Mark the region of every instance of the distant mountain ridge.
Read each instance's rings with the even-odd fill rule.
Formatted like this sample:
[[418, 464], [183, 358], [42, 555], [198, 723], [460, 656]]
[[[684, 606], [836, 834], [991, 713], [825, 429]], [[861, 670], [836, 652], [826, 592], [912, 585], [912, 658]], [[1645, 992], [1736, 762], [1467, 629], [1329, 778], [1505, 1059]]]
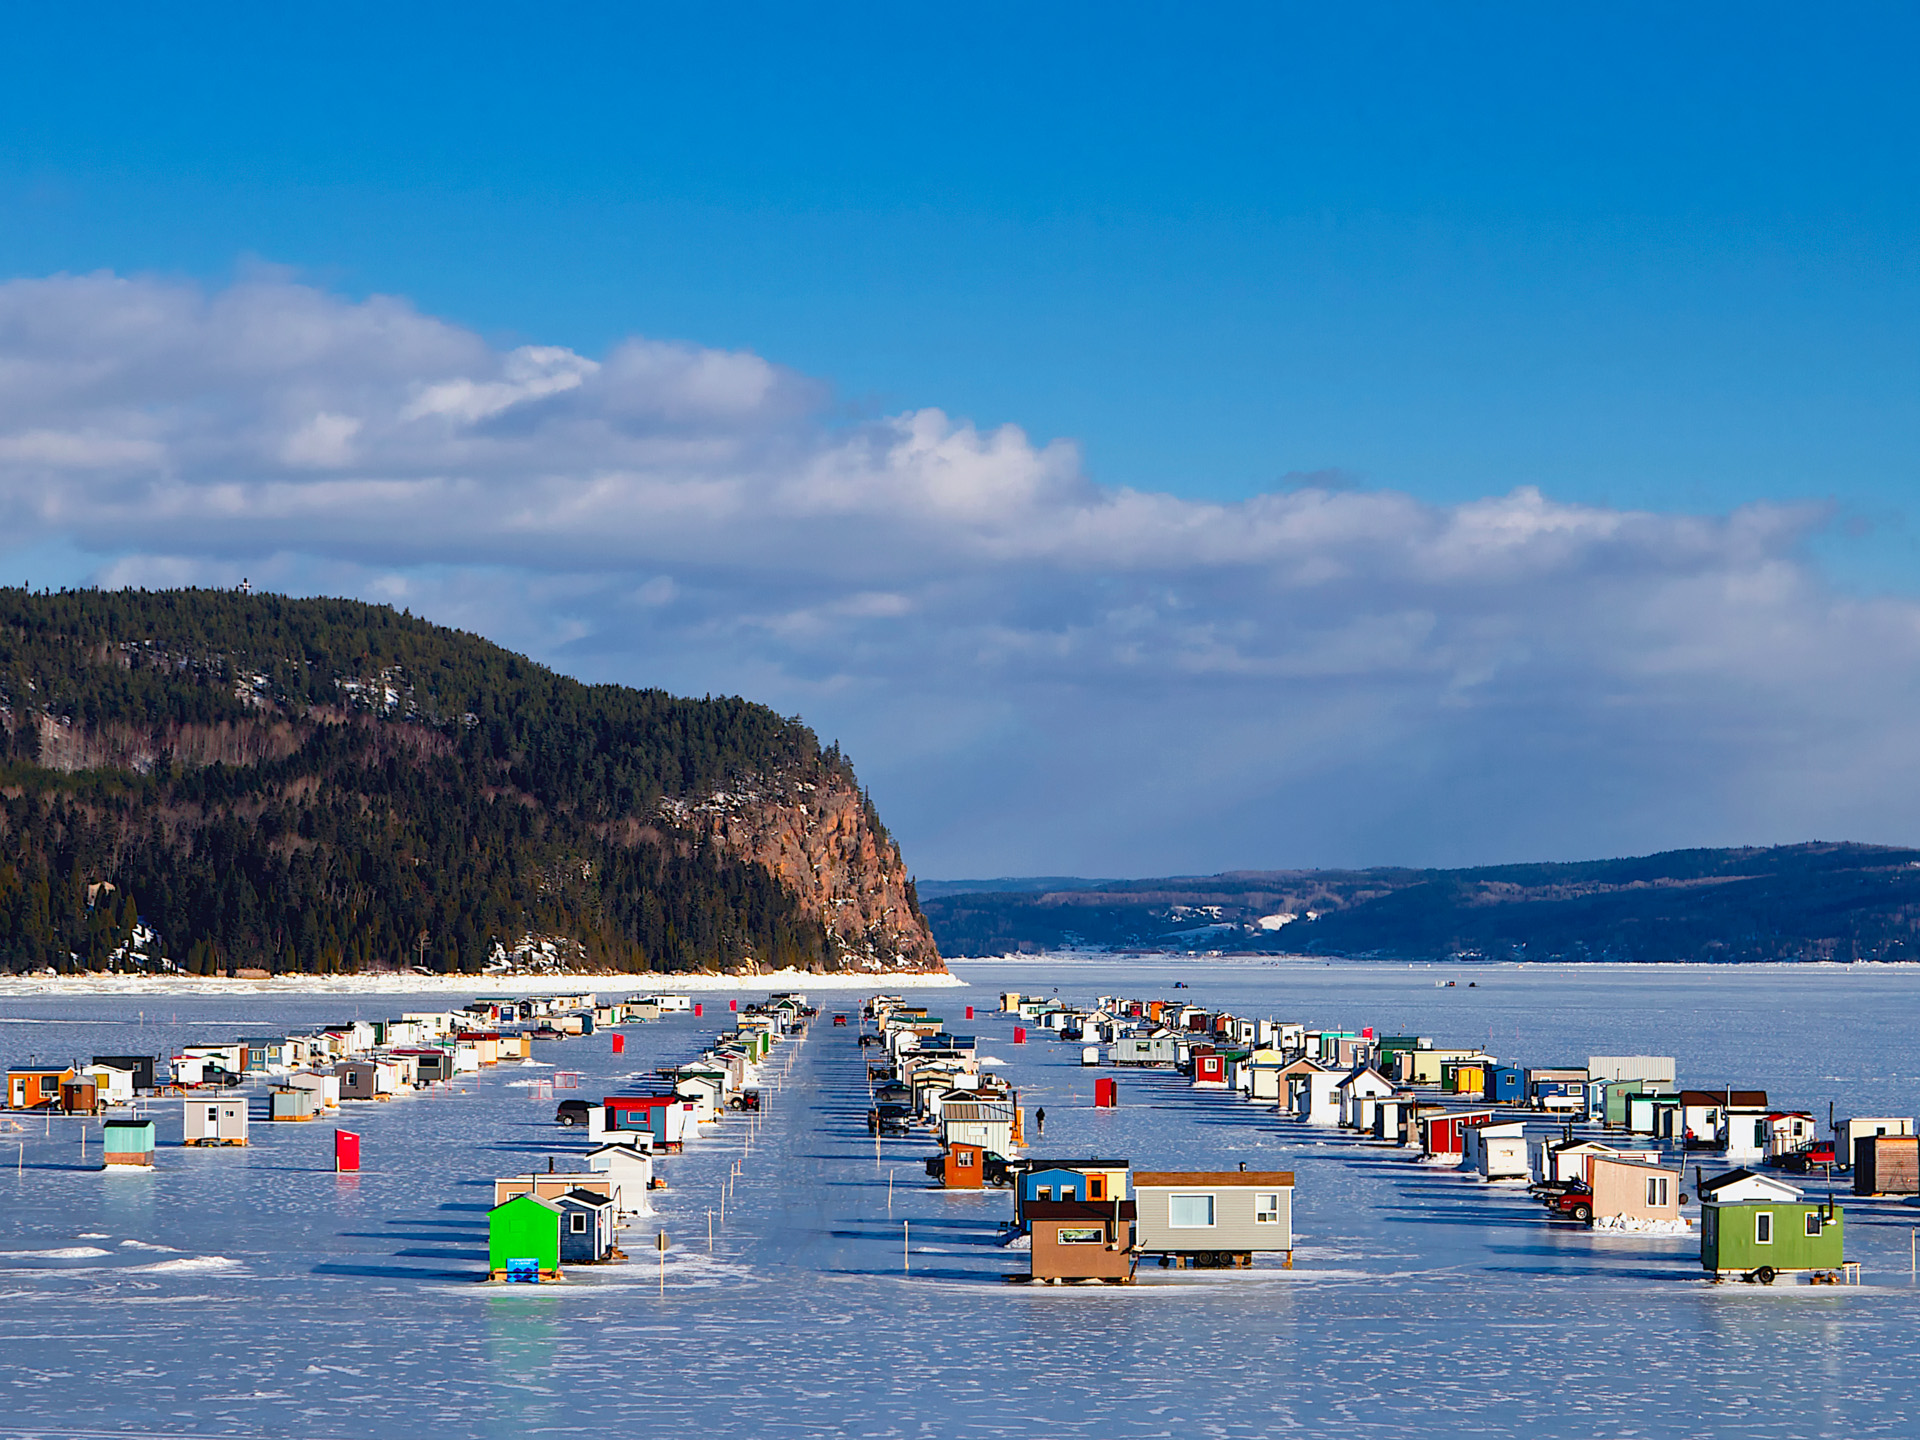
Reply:
[[200, 590], [35, 593], [0, 589], [0, 967], [15, 970], [177, 966], [203, 973], [243, 968], [324, 973], [409, 966], [473, 972], [514, 955], [587, 969], [673, 971], [744, 967], [887, 970], [943, 968], [896, 848], [843, 756], [797, 721], [737, 698], [690, 699], [617, 685], [583, 685], [475, 637], [361, 602]]
[[941, 890], [924, 907], [944, 953], [978, 955], [1080, 946], [1300, 953], [1415, 960], [1691, 961], [1920, 960], [1920, 850], [1860, 844], [1811, 843], [1767, 848], [1699, 849], [1622, 859], [1448, 870], [1242, 871], [1210, 876], [1136, 880], [1035, 892]]

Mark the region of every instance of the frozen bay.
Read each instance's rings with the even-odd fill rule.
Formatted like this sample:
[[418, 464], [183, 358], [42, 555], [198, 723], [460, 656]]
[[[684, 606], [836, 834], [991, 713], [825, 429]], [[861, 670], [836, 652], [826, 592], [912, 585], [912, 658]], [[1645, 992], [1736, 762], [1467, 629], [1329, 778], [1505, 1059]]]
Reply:
[[[517, 1435], [1540, 1435], [1671, 1436], [1912, 1435], [1920, 1426], [1908, 1379], [1920, 1365], [1908, 1242], [1920, 1211], [1891, 1200], [1846, 1203], [1849, 1257], [1866, 1263], [1861, 1289], [1709, 1285], [1692, 1238], [1599, 1235], [1549, 1223], [1521, 1191], [1478, 1183], [1152, 1072], [1122, 1073], [1120, 1109], [1095, 1112], [1077, 1047], [1039, 1038], [1015, 1048], [996, 992], [1168, 994], [1179, 979], [1197, 1003], [1322, 1025], [1367, 1025], [1482, 1046], [1522, 1064], [1581, 1063], [1589, 1053], [1673, 1053], [1683, 1085], [1765, 1087], [1776, 1104], [1846, 1114], [1913, 1114], [1920, 1096], [1920, 972], [1888, 967], [1518, 968], [1038, 958], [954, 966], [971, 988], [925, 992], [956, 1029], [978, 1033], [1049, 1122], [1035, 1153], [1120, 1155], [1148, 1168], [1284, 1168], [1296, 1171], [1297, 1268], [1226, 1272], [1142, 1270], [1131, 1289], [1029, 1289], [1000, 1282], [1022, 1259], [996, 1247], [1006, 1196], [928, 1191], [919, 1163], [932, 1140], [887, 1140], [876, 1163], [860, 1051], [824, 1018], [859, 997], [823, 989], [812, 1035], [777, 1052], [771, 1074], [790, 1067], [743, 1158], [748, 1122], [734, 1117], [661, 1167], [670, 1187], [625, 1245], [635, 1260], [534, 1290], [481, 1286], [489, 1180], [584, 1149], [519, 1082], [551, 1071], [505, 1064], [446, 1091], [349, 1108], [339, 1123], [365, 1135], [366, 1172], [330, 1173], [331, 1122], [255, 1126], [247, 1150], [182, 1150], [178, 1102], [162, 1103], [157, 1171], [107, 1177], [80, 1159], [80, 1121], [29, 1119], [0, 1139], [14, 1195], [0, 1245], [8, 1352], [0, 1433], [284, 1436]], [[0, 1045], [7, 1061], [177, 1050], [179, 1044], [457, 1003], [441, 989], [429, 995], [25, 995], [0, 1000]], [[724, 996], [706, 1011], [627, 1029], [627, 1054], [612, 1056], [605, 1035], [536, 1047], [537, 1058], [584, 1074], [582, 1095], [616, 1094], [624, 1077], [691, 1056], [727, 1021]], [[734, 1160], [744, 1171], [710, 1251], [705, 1219]], [[655, 1225], [670, 1232], [664, 1299], [650, 1246]]]

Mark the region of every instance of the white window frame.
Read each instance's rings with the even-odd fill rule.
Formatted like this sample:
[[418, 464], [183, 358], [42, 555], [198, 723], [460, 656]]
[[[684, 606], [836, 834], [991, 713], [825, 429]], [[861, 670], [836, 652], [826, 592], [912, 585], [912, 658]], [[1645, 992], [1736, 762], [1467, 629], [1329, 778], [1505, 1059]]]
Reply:
[[1768, 1209], [1755, 1212], [1755, 1244], [1760, 1245], [1769, 1245], [1773, 1244], [1774, 1224], [1774, 1213]]
[[1254, 1195], [1254, 1220], [1256, 1224], [1278, 1224], [1280, 1216], [1280, 1192], [1261, 1192]]
[[577, 1235], [587, 1234], [587, 1215], [583, 1212], [575, 1211], [570, 1217], [570, 1233]]
[[1056, 1231], [1056, 1243], [1061, 1245], [1104, 1244], [1106, 1238], [1104, 1226], [1060, 1226]]
[[[1170, 1195], [1168, 1201], [1168, 1228], [1191, 1229], [1216, 1229], [1217, 1208], [1216, 1197], [1210, 1193], [1196, 1194], [1180, 1194]], [[1204, 1202], [1207, 1219], [1199, 1222], [1178, 1218], [1180, 1202]]]

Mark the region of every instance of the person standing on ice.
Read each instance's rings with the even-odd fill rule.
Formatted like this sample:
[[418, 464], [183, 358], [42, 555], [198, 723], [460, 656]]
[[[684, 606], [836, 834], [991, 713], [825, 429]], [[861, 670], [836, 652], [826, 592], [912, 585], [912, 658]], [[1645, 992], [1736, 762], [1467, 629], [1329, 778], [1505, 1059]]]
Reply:
[[1039, 1107], [1036, 1111], [1035, 1117], [1036, 1121], [1036, 1133], [1040, 1136], [1044, 1136], [1046, 1113], [1044, 1107]]

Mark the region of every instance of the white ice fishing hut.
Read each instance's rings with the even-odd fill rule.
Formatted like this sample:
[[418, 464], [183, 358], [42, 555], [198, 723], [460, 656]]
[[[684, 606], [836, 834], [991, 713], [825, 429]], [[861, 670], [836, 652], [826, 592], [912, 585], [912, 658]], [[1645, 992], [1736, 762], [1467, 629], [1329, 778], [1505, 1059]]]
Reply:
[[189, 1146], [244, 1145], [248, 1144], [248, 1104], [244, 1098], [228, 1098], [209, 1100], [191, 1098], [186, 1101], [183, 1112], [184, 1143]]

